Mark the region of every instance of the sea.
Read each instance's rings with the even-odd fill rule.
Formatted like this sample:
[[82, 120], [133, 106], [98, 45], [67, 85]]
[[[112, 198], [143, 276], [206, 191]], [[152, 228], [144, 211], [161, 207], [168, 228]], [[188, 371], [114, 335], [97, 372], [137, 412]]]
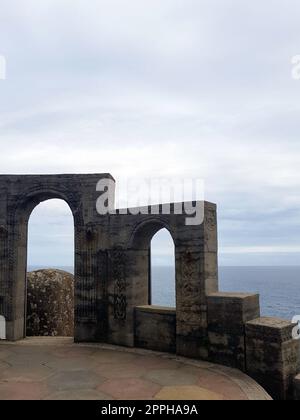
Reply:
[[[248, 292], [260, 294], [261, 312], [261, 316], [268, 316], [277, 317], [290, 320], [295, 316], [300, 315], [300, 266], [270, 267], [227, 267], [219, 267], [219, 287], [220, 291], [229, 292]], [[174, 267], [153, 266], [152, 269], [152, 304], [155, 305], [175, 307], [175, 276]], [[73, 273], [73, 267], [53, 267]], [[46, 267], [38, 266], [30, 266], [29, 271]]]
[[[226, 292], [248, 292], [260, 294], [261, 314], [263, 316], [277, 317], [290, 320], [295, 316], [300, 314], [300, 267], [244, 267], [230, 267], [219, 267], [219, 290]], [[174, 306], [175, 304], [174, 276], [174, 269], [167, 267], [152, 267], [152, 304]]]

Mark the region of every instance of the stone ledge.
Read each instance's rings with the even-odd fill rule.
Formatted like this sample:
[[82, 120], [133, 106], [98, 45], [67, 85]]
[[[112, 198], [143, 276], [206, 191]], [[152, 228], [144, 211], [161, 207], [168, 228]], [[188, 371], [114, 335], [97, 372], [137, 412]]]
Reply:
[[260, 317], [262, 318], [257, 318], [246, 323], [246, 334], [258, 338], [263, 338], [268, 337], [268, 341], [274, 340], [275, 341], [287, 341], [292, 340], [292, 331], [295, 325], [291, 321], [283, 320], [278, 318], [266, 317]]
[[139, 306], [135, 307], [135, 310], [142, 312], [159, 314], [166, 315], [176, 315], [176, 308], [171, 308], [158, 306], [150, 305], [147, 305], [143, 306]]
[[240, 299], [244, 299], [255, 296], [259, 296], [259, 294], [248, 293], [244, 293], [226, 292], [214, 292], [216, 293], [212, 293], [208, 294], [207, 298], [217, 298]]
[[224, 293], [212, 293], [207, 296], [208, 314], [208, 319], [209, 331], [219, 331], [224, 332], [229, 331], [233, 331], [237, 332], [236, 329], [242, 334], [244, 333], [244, 324], [248, 321], [258, 318], [260, 316], [259, 295], [257, 294], [241, 293]]
[[252, 325], [259, 325], [265, 327], [276, 329], [280, 329], [293, 325], [290, 321], [274, 317], [262, 317], [258, 318], [248, 322], [247, 324]]

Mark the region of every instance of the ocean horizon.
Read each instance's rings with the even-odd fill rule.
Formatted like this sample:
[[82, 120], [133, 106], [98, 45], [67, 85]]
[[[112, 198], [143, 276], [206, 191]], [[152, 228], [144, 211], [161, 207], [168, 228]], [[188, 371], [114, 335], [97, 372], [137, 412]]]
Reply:
[[[248, 292], [260, 294], [261, 312], [261, 316], [268, 316], [277, 317], [290, 320], [296, 315], [300, 315], [300, 266], [219, 266], [219, 287], [220, 291], [229, 292]], [[154, 266], [152, 269], [152, 304], [157, 305], [175, 307], [175, 276], [174, 267], [164, 266]], [[32, 271], [45, 268], [54, 268], [63, 270], [74, 274], [74, 269], [70, 266], [51, 266], [36, 265], [28, 267], [28, 271]]]

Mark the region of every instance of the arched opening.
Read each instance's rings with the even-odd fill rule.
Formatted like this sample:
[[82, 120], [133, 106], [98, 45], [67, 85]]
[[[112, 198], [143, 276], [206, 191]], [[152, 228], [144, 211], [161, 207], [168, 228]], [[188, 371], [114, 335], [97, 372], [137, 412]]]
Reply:
[[168, 225], [162, 219], [153, 219], [145, 222], [140, 225], [134, 230], [131, 242], [131, 248], [134, 253], [134, 264], [133, 289], [132, 293], [135, 299], [136, 305], [134, 309], [134, 343], [136, 347], [146, 348], [151, 350], [174, 353], [176, 350], [176, 316], [175, 267], [174, 242]]
[[151, 304], [156, 306], [171, 307], [176, 307], [176, 295], [175, 272], [175, 249], [174, 242], [172, 237], [167, 229], [162, 229], [156, 233], [152, 239], [151, 244], [150, 287]]
[[67, 203], [60, 199], [51, 199], [36, 206], [30, 216], [28, 224], [27, 267], [26, 319], [26, 327], [25, 331], [27, 336], [74, 336], [74, 222], [72, 213]]

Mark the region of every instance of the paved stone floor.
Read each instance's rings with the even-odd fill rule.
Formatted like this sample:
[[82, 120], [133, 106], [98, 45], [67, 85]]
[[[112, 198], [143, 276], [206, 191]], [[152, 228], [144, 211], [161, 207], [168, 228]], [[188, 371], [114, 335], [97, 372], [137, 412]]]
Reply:
[[194, 361], [169, 355], [134, 349], [126, 349], [105, 345], [75, 345], [70, 339], [56, 338], [32, 338], [16, 343], [0, 342], [0, 400], [76, 400], [153, 399], [158, 400], [162, 399], [179, 400], [184, 399], [207, 400], [259, 400], [270, 399], [263, 389], [248, 377], [238, 371], [204, 362]]

